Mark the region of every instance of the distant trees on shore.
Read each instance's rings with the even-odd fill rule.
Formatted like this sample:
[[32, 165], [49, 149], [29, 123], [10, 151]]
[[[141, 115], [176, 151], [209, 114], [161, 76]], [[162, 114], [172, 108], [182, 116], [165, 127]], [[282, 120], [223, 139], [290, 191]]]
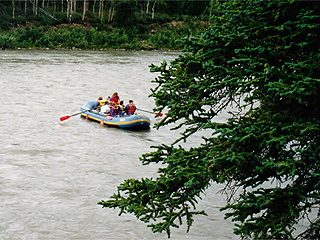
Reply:
[[55, 49], [59, 48], [76, 49], [117, 49], [138, 50], [169, 49], [176, 50], [182, 47], [180, 39], [203, 32], [207, 29], [211, 12], [211, 1], [175, 1], [153, 0], [40, 0], [18, 0], [6, 1], [0, 0], [0, 47], [4, 49], [9, 48], [46, 48]]
[[[99, 21], [103, 23], [107, 23], [130, 24], [135, 21], [156, 21], [157, 15], [162, 16], [167, 16], [167, 18], [180, 17], [184, 15], [195, 16], [207, 15], [209, 11], [210, 1], [175, 1], [153, 0], [65, 0], [13, 0], [11, 1], [0, 1], [0, 9], [3, 21], [12, 20], [11, 25], [18, 24], [29, 21], [35, 21], [46, 20], [49, 24], [66, 23], [75, 23], [94, 22]], [[10, 25], [2, 24], [1, 29], [7, 29]], [[45, 22], [41, 21], [42, 25]]]

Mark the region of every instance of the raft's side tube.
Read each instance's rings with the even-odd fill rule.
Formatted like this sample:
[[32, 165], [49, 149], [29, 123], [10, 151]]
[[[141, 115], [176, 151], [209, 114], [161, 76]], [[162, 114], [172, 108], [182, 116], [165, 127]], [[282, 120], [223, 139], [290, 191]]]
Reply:
[[86, 109], [95, 109], [97, 105], [97, 101], [89, 101], [85, 103], [82, 107], [82, 109], [88, 110]]

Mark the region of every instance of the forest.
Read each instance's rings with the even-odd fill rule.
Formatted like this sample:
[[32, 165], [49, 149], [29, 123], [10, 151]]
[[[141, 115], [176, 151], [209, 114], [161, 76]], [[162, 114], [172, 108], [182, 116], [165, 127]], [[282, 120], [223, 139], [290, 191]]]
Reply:
[[[133, 214], [155, 232], [166, 232], [169, 238], [171, 231], [183, 225], [187, 227], [187, 231], [200, 216], [208, 213], [197, 204], [205, 197], [205, 193], [212, 191], [209, 187], [214, 184], [219, 184], [228, 201], [220, 210], [234, 223], [234, 233], [240, 239], [262, 239], [285, 240], [320, 239], [320, 106], [320, 43], [320, 1], [299, 1], [233, 0], [231, 1], [215, 1], [216, 7], [211, 19], [212, 23], [210, 27], [205, 33], [185, 39], [184, 46], [185, 53], [169, 63], [165, 62], [150, 66], [150, 70], [160, 75], [153, 81], [156, 85], [151, 91], [156, 105], [154, 112], [163, 113], [164, 117], [155, 124], [157, 129], [167, 126], [172, 130], [181, 132], [181, 137], [170, 144], [162, 144], [154, 147], [152, 152], [144, 154], [140, 159], [143, 165], [158, 164], [157, 177], [147, 177], [140, 179], [125, 179], [115, 190], [113, 195], [99, 202], [104, 208], [117, 208], [119, 215]], [[229, 112], [228, 120], [221, 122], [216, 119], [223, 112]], [[194, 145], [185, 149], [182, 143], [191, 138]], [[217, 222], [207, 221], [218, 230]], [[217, 204], [213, 198], [212, 205]]]
[[211, 0], [196, 1], [132, 0], [20, 0], [5, 1], [1, 0], [0, 5], [0, 45], [1, 49], [12, 48], [37, 48], [60, 49], [115, 49], [138, 50], [178, 50], [182, 48], [181, 39], [204, 32], [208, 28], [209, 19], [212, 14]]

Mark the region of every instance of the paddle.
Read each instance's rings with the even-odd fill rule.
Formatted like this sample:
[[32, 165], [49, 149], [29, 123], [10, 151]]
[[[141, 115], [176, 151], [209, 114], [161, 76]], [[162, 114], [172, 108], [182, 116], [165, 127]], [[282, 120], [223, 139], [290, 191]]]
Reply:
[[147, 112], [153, 114], [157, 115], [156, 116], [157, 118], [158, 116], [161, 117], [164, 115], [161, 113], [156, 113], [149, 111], [137, 108], [137, 110], [144, 111], [142, 112]]
[[92, 109], [88, 110], [82, 111], [81, 112], [70, 115], [64, 116], [60, 118], [60, 121], [63, 121], [69, 119], [70, 117], [78, 115], [86, 111], [90, 111]]

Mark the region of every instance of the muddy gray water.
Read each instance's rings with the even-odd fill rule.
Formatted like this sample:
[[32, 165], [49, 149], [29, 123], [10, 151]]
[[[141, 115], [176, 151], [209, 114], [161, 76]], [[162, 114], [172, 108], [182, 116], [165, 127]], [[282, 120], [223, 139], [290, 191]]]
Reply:
[[[96, 203], [111, 196], [123, 179], [156, 176], [157, 165], [142, 166], [139, 158], [143, 153], [151, 151], [150, 146], [173, 141], [179, 135], [168, 128], [135, 132], [106, 127], [75, 116], [63, 122], [59, 121], [59, 117], [79, 112], [79, 108], [88, 100], [94, 100], [101, 96], [105, 97], [117, 91], [123, 100], [134, 99], [139, 108], [151, 111], [155, 104], [148, 96], [153, 85], [151, 81], [157, 76], [149, 71], [148, 65], [152, 63], [158, 64], [164, 60], [169, 61], [177, 57], [178, 53], [153, 52], [95, 51], [20, 51], [0, 51], [0, 75], [1, 107], [0, 130], [1, 147], [0, 154], [0, 240], [29, 239], [120, 239], [167, 239], [166, 234], [152, 234], [151, 229], [131, 215], [118, 216], [118, 209], [103, 209]], [[173, 229], [171, 239], [236, 239], [232, 233], [232, 222], [223, 220], [223, 214], [218, 211], [225, 202], [225, 196], [216, 193], [221, 189], [217, 186], [211, 186], [199, 204], [199, 210], [205, 210], [209, 216], [198, 216], [190, 232], [186, 234], [186, 228]], [[153, 124], [158, 120], [149, 114]], [[186, 143], [195, 145], [197, 142]]]

